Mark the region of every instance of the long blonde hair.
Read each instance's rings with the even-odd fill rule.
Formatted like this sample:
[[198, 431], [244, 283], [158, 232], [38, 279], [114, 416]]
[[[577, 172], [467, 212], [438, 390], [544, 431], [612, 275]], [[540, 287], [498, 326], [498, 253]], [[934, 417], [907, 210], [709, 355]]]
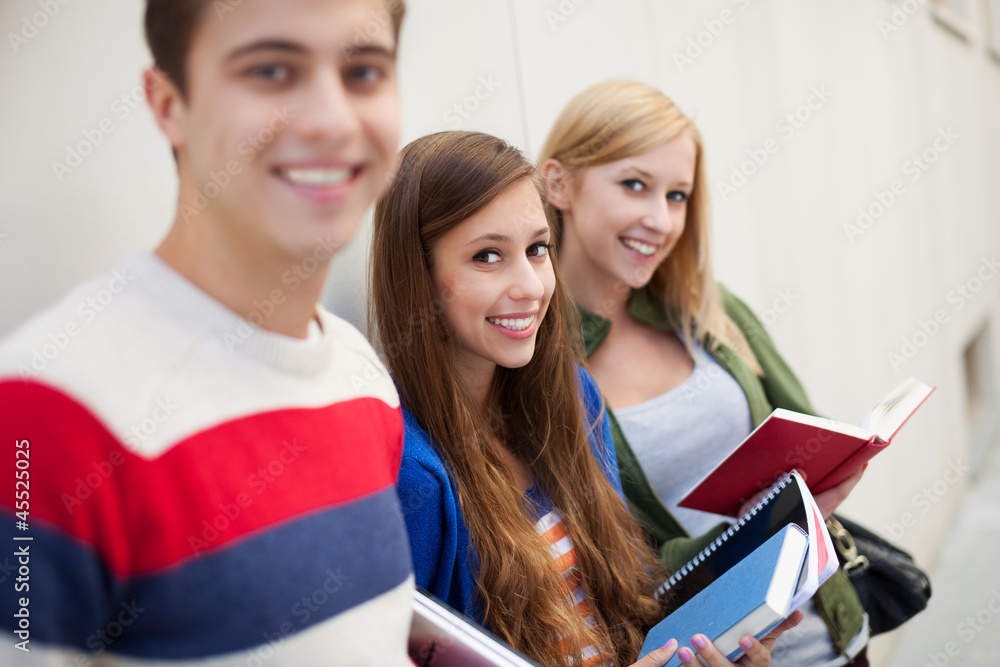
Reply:
[[[442, 300], [432, 282], [429, 265], [434, 242], [518, 183], [534, 178], [534, 167], [519, 150], [490, 135], [473, 132], [444, 132], [420, 138], [404, 148], [396, 177], [376, 203], [371, 261], [370, 327], [375, 330], [404, 405], [433, 439], [457, 484], [460, 507], [478, 560], [478, 600], [491, 631], [543, 664], [563, 667], [566, 663], [552, 650], [555, 643], [582, 665], [581, 648], [593, 644], [627, 665], [637, 656], [643, 641], [643, 630], [663, 616], [661, 606], [651, 596], [658, 566], [638, 527], [592, 453], [585, 425], [569, 323], [575, 314], [571, 298], [559, 281], [538, 331], [534, 356], [524, 368], [497, 367], [485, 407], [475, 405], [460, 385], [450, 350]], [[570, 597], [549, 549], [535, 530], [519, 489], [491, 441], [498, 438], [526, 465], [559, 512], [575, 545], [581, 578], [597, 627], [589, 630]]]
[[[744, 335], [725, 312], [713, 274], [711, 258], [711, 232], [708, 189], [705, 173], [702, 139], [697, 127], [668, 97], [653, 87], [633, 81], [610, 80], [589, 87], [573, 98], [558, 117], [540, 154], [538, 164], [543, 165], [550, 159], [557, 160], [571, 176], [588, 167], [612, 162], [641, 154], [680, 135], [690, 136], [696, 147], [695, 175], [688, 204], [684, 231], [671, 253], [652, 274], [648, 284], [652, 294], [663, 302], [668, 311], [675, 311], [690, 352], [693, 340], [705, 341], [710, 347], [722, 343], [730, 347], [756, 372], [761, 372]], [[557, 242], [561, 240], [563, 223], [561, 211], [550, 202], [545, 201], [546, 214], [555, 231]]]

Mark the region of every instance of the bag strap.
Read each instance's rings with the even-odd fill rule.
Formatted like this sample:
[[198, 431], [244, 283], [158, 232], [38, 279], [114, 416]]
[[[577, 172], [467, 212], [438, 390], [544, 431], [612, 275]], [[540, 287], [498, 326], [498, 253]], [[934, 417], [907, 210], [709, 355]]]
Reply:
[[852, 536], [837, 519], [831, 516], [826, 521], [834, 546], [841, 558], [843, 570], [848, 573], [857, 568], [866, 569], [869, 565], [869, 561], [866, 556], [859, 554], [856, 544]]

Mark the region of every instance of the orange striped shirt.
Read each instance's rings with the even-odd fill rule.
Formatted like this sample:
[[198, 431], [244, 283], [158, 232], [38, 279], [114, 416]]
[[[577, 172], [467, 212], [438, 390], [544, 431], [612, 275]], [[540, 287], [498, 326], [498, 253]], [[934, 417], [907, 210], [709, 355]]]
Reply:
[[[593, 628], [595, 624], [581, 580], [576, 553], [572, 539], [567, 530], [558, 511], [553, 509], [536, 521], [535, 529], [549, 547], [554, 558], [565, 580], [570, 597], [588, 627]], [[583, 648], [584, 665], [591, 667], [613, 665], [613, 661], [592, 644]]]

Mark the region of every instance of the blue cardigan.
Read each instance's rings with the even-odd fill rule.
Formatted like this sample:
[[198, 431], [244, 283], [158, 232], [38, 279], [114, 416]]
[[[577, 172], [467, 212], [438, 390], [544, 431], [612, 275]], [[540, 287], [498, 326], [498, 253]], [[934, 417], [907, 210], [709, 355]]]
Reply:
[[[434, 443], [409, 411], [404, 410], [404, 449], [397, 488], [409, 535], [416, 584], [480, 624], [485, 620], [476, 602], [478, 561], [459, 504], [457, 487]], [[580, 389], [589, 426], [594, 425], [591, 436], [591, 446], [607, 477], [624, 502], [618, 474], [617, 462], [608, 415], [594, 380], [584, 369], [579, 368]], [[543, 491], [533, 487], [528, 493], [533, 506], [543, 514], [551, 507]]]

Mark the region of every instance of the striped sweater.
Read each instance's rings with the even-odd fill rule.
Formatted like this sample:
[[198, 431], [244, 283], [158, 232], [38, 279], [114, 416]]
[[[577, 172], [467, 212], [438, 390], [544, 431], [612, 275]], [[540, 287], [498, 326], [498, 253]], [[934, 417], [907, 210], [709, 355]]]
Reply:
[[[8, 575], [0, 595], [0, 614], [7, 637], [0, 645], [0, 664], [123, 664], [274, 665], [405, 665], [413, 581], [405, 529], [394, 488], [403, 444], [398, 398], [386, 372], [363, 337], [347, 323], [320, 309], [321, 334], [304, 341], [257, 329], [196, 288], [150, 253], [134, 256], [111, 275], [80, 287], [0, 344], [0, 428], [5, 452], [0, 500], [0, 565], [24, 548], [29, 575], [19, 584]], [[23, 489], [14, 487], [15, 470], [27, 470]]]
[[[553, 508], [541, 517], [535, 524], [535, 530], [549, 547], [553, 558], [565, 580], [566, 591], [571, 602], [588, 627], [592, 629], [596, 626], [590, 607], [590, 602], [583, 587], [574, 543], [563, 521], [561, 514]], [[581, 655], [584, 665], [591, 667], [615, 664], [612, 657], [604, 653], [595, 645], [582, 646]], [[554, 654], [569, 655], [569, 648], [557, 639], [552, 646]]]

